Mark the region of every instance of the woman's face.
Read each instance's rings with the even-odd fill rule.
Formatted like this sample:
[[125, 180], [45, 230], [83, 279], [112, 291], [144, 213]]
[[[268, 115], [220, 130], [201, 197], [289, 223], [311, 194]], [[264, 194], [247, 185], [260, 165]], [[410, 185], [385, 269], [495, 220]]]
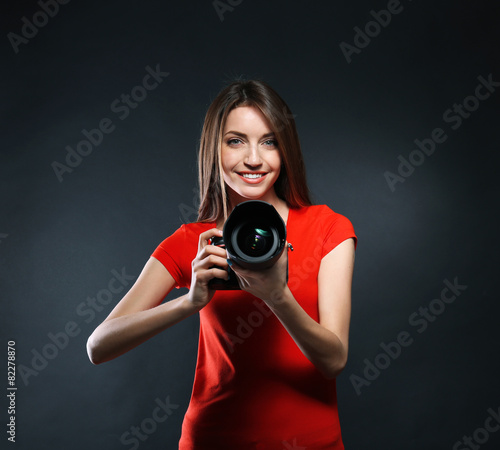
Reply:
[[224, 181], [229, 188], [228, 193], [233, 207], [244, 200], [263, 200], [273, 204], [277, 197], [274, 190], [274, 184], [280, 174], [281, 164], [281, 157], [274, 134], [271, 130], [267, 121], [261, 112], [256, 108], [248, 106], [234, 108], [229, 114], [223, 132], [221, 150], [221, 156]]

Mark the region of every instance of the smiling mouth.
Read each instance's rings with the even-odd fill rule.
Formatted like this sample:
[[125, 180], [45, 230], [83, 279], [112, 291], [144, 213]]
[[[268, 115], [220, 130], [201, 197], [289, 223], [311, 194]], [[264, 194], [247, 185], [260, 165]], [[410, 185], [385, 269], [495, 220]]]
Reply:
[[244, 178], [249, 179], [256, 179], [261, 178], [267, 174], [265, 173], [237, 173]]

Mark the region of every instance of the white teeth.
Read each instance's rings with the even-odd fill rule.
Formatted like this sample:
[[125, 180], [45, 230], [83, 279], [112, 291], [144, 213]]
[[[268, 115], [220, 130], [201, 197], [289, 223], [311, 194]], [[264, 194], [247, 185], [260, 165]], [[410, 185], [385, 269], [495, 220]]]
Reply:
[[262, 174], [255, 174], [245, 173], [241, 175], [245, 178], [255, 179], [256, 178], [260, 178], [264, 175]]

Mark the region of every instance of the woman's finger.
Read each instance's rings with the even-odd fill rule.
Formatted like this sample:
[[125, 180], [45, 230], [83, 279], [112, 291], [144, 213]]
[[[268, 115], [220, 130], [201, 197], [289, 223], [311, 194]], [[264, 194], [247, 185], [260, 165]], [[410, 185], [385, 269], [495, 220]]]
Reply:
[[210, 239], [214, 237], [222, 237], [222, 230], [220, 230], [216, 228], [212, 228], [212, 229], [206, 231], [200, 234], [199, 239], [198, 251], [202, 250], [202, 249], [208, 245], [209, 245]]

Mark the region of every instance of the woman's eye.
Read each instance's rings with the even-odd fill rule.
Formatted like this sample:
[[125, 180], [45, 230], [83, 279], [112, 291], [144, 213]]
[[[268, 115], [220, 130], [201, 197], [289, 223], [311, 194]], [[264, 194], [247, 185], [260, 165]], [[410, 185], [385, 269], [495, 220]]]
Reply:
[[277, 147], [277, 141], [273, 139], [269, 139], [269, 140], [264, 141], [264, 145], [268, 146], [269, 147]]
[[227, 141], [227, 145], [237, 145], [241, 143], [241, 140], [237, 138], [232, 138], [228, 140]]

